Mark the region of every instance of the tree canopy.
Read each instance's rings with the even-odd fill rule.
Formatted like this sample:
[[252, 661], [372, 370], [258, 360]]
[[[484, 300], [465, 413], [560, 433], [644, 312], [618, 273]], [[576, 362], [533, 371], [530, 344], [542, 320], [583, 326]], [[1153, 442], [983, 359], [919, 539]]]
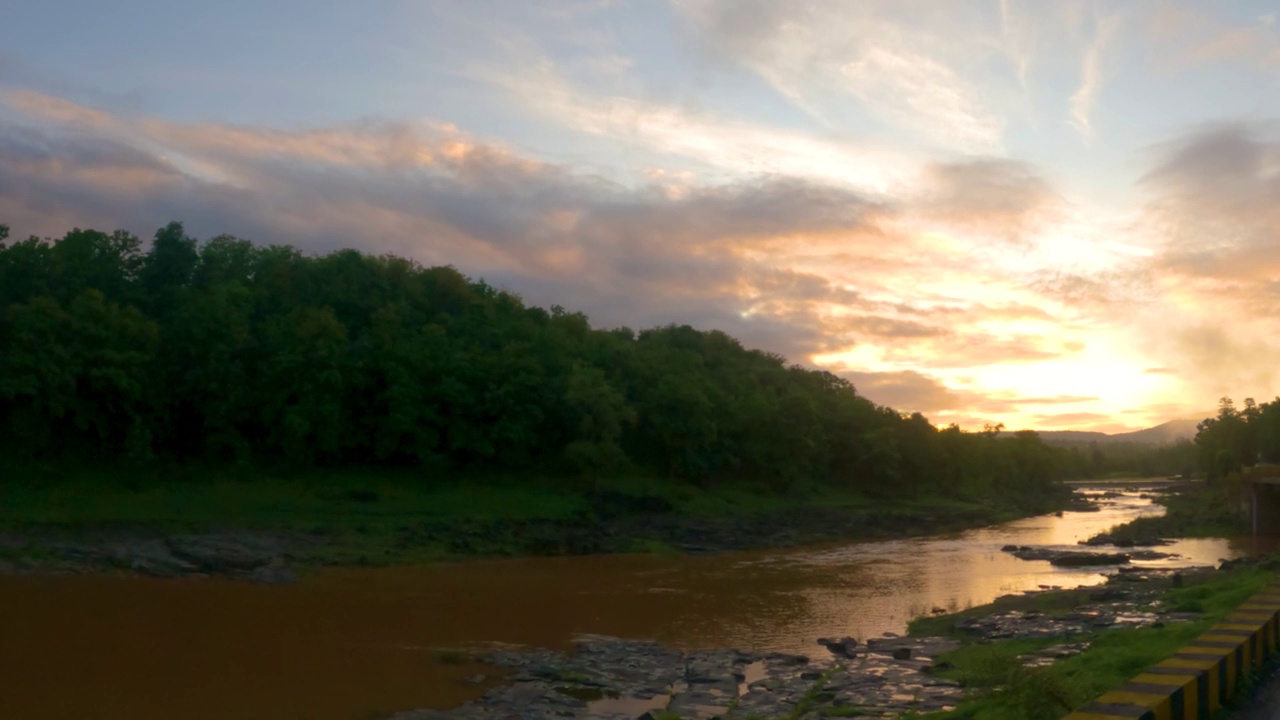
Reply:
[[226, 235], [199, 243], [171, 222], [147, 244], [129, 233], [76, 229], [57, 239], [29, 239], [6, 243], [7, 229], [0, 230], [0, 450], [40, 457], [73, 453], [202, 462], [267, 462], [297, 465], [362, 464], [449, 469], [527, 470], [569, 476], [638, 469], [681, 481], [740, 481], [782, 490], [830, 485], [881, 496], [945, 495], [1033, 502], [1057, 479], [1080, 470], [1078, 456], [1044, 445], [1033, 432], [1008, 437], [935, 428], [923, 415], [901, 413], [863, 398], [847, 380], [743, 345], [725, 333], [672, 325], [643, 330], [594, 328], [581, 312], [527, 306], [518, 296], [464, 276], [452, 267], [425, 267], [405, 258], [346, 250], [311, 257], [289, 246], [263, 246]]

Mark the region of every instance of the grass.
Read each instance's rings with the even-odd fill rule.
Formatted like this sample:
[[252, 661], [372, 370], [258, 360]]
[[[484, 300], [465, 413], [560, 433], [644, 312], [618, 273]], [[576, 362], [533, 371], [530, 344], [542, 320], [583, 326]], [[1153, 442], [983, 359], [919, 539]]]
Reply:
[[[1024, 668], [1016, 657], [1063, 641], [1062, 637], [1000, 641], [969, 644], [940, 658], [954, 667], [940, 675], [963, 682], [968, 689], [968, 697], [955, 712], [931, 715], [936, 718], [967, 717], [976, 720], [1054, 720], [1112, 688], [1118, 687], [1147, 668], [1168, 657], [1263, 588], [1275, 575], [1265, 571], [1246, 569], [1188, 577], [1188, 587], [1167, 590], [1159, 600], [1169, 608], [1195, 609], [1203, 614], [1203, 620], [1151, 628], [1106, 630], [1072, 637], [1072, 641], [1087, 640], [1092, 644], [1087, 651], [1044, 668]], [[945, 626], [953, 626], [957, 615], [940, 618], [927, 618], [911, 623], [911, 634], [929, 634]], [[1082, 600], [1079, 591], [1044, 594], [1055, 608], [1063, 608]], [[1005, 599], [1005, 609], [1031, 602], [1032, 597]], [[964, 614], [982, 614], [994, 610], [989, 606], [968, 611]]]
[[[527, 552], [544, 538], [530, 539], [527, 523], [587, 521], [603, 510], [592, 502], [592, 493], [601, 492], [622, 502], [619, 512], [628, 513], [627, 499], [639, 499], [692, 519], [728, 519], [822, 507], [874, 512], [878, 519], [904, 518], [904, 529], [921, 516], [954, 514], [960, 522], [995, 522], [1016, 516], [979, 503], [942, 498], [885, 501], [827, 487], [802, 493], [774, 493], [737, 483], [698, 485], [633, 473], [586, 480], [532, 475], [459, 473], [374, 469], [319, 469], [293, 473], [249, 468], [158, 465], [144, 471], [103, 465], [47, 464], [0, 465], [0, 530], [36, 530], [44, 534], [71, 534], [106, 528], [145, 528], [167, 533], [240, 529], [292, 533], [308, 539], [299, 559], [324, 564], [377, 565], [428, 562], [463, 555], [509, 555]], [[624, 539], [612, 550], [662, 554], [676, 551], [664, 541], [646, 538]], [[554, 536], [542, 547], [535, 552], [556, 552]], [[939, 521], [914, 524], [937, 529]]]
[[1026, 595], [1010, 595], [1001, 597], [989, 604], [966, 609], [952, 614], [918, 617], [908, 622], [908, 634], [915, 636], [935, 636], [969, 638], [955, 628], [956, 620], [1012, 611], [1039, 612], [1049, 615], [1060, 615], [1090, 601], [1089, 596], [1100, 591], [1096, 586], [1076, 589]]
[[[491, 520], [571, 518], [591, 510], [581, 484], [570, 479], [505, 475], [424, 474], [410, 471], [318, 469], [303, 474], [250, 470], [170, 469], [146, 473], [124, 470], [0, 466], [0, 527], [21, 524], [71, 525], [102, 524], [135, 524], [170, 527], [211, 526], [310, 529], [317, 526], [352, 528], [399, 521], [442, 519]], [[774, 494], [737, 486], [698, 486], [639, 476], [620, 476], [599, 480], [598, 488], [635, 497], [657, 497], [665, 500], [679, 513], [704, 517], [747, 515], [814, 506], [911, 510], [978, 509], [984, 505], [943, 498], [897, 501], [872, 500], [860, 495], [828, 489], [805, 493]]]
[[479, 478], [466, 482], [394, 471], [316, 470], [303, 476], [254, 471], [179, 471], [146, 475], [120, 471], [58, 469], [46, 472], [5, 468], [14, 480], [0, 485], [0, 524], [88, 525], [133, 524], [164, 527], [236, 527], [309, 530], [317, 526], [353, 529], [400, 521], [454, 518], [501, 519], [569, 517], [588, 508], [582, 496], [551, 482], [503, 482], [499, 479]]

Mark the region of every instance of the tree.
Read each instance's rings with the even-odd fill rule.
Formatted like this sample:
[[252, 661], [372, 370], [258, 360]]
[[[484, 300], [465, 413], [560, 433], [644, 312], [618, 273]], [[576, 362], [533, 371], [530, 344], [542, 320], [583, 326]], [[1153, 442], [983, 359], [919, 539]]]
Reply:
[[195, 240], [186, 236], [182, 223], [172, 222], [155, 233], [151, 248], [142, 263], [139, 275], [142, 286], [151, 305], [152, 317], [165, 316], [176, 304], [178, 291], [190, 285], [200, 259]]
[[636, 414], [620, 391], [612, 386], [603, 372], [598, 368], [577, 364], [572, 369], [563, 398], [570, 439], [564, 448], [565, 459], [570, 466], [584, 473], [598, 472], [626, 465], [626, 457], [620, 444], [623, 430], [635, 424]]

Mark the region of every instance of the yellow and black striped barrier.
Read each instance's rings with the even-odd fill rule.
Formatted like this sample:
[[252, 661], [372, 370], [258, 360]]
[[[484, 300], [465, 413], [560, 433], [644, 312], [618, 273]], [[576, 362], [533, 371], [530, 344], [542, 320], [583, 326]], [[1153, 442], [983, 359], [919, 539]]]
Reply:
[[1207, 720], [1233, 696], [1239, 679], [1243, 672], [1256, 671], [1280, 646], [1280, 580], [1253, 596], [1220, 623], [1214, 626], [1170, 658], [1147, 670], [1122, 687], [1105, 693], [1096, 701], [1068, 715], [1065, 720]]

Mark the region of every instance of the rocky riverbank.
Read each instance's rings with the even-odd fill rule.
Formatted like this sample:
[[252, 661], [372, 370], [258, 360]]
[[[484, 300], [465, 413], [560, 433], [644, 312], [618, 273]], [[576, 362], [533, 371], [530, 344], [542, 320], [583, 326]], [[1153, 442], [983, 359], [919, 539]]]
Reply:
[[729, 718], [819, 716], [839, 707], [849, 714], [892, 717], [910, 711], [924, 712], [955, 709], [963, 692], [959, 683], [927, 674], [938, 654], [960, 647], [959, 641], [943, 638], [881, 638], [859, 646], [856, 652], [834, 654], [819, 648], [820, 655], [761, 654], [729, 649], [682, 652], [653, 643], [612, 638], [584, 638], [573, 654], [536, 650], [498, 650], [482, 656], [488, 664], [514, 671], [508, 684], [491, 690], [478, 700], [448, 711], [420, 710], [393, 715], [393, 720], [487, 719], [567, 717], [627, 720], [678, 717], [686, 720], [719, 717]]
[[222, 576], [269, 584], [293, 582], [297, 577], [293, 568], [301, 548], [298, 538], [261, 532], [233, 531], [214, 533], [165, 535], [144, 530], [100, 530], [82, 532], [72, 536], [55, 533], [0, 533], [0, 574], [72, 574], [110, 572], [165, 577], [192, 576]]
[[[1161, 626], [1198, 620], [1200, 615], [1163, 606], [1158, 597], [1169, 587], [1172, 571], [1153, 570], [1116, 576], [1104, 587], [1072, 591], [1041, 591], [1003, 598], [993, 605], [930, 621], [932, 627], [946, 630], [946, 635], [911, 637], [887, 636], [865, 640], [850, 638], [818, 638], [810, 655], [758, 653], [736, 649], [678, 650], [651, 642], [593, 636], [580, 638], [574, 653], [564, 653], [541, 649], [502, 647], [474, 654], [506, 679], [476, 700], [452, 709], [424, 709], [399, 713], [392, 720], [580, 718], [627, 720], [750, 718], [900, 717], [906, 714], [955, 710], [966, 693], [962, 682], [944, 676], [953, 668], [943, 656], [969, 642], [988, 643], [1002, 640], [1057, 638], [1061, 640], [1018, 657], [1024, 667], [1041, 668], [1089, 650], [1088, 638], [1102, 630]], [[1059, 612], [1040, 612], [1029, 607], [1065, 603], [1070, 607]], [[1189, 572], [1210, 574], [1211, 568]]]
[[401, 542], [438, 543], [452, 553], [460, 556], [601, 554], [633, 552], [638, 548], [658, 546], [688, 553], [698, 553], [790, 547], [842, 539], [880, 539], [937, 534], [990, 525], [1017, 517], [1014, 513], [986, 508], [858, 508], [813, 506], [731, 517], [711, 517], [664, 512], [598, 512], [592, 516], [558, 521], [436, 523], [405, 530]]

